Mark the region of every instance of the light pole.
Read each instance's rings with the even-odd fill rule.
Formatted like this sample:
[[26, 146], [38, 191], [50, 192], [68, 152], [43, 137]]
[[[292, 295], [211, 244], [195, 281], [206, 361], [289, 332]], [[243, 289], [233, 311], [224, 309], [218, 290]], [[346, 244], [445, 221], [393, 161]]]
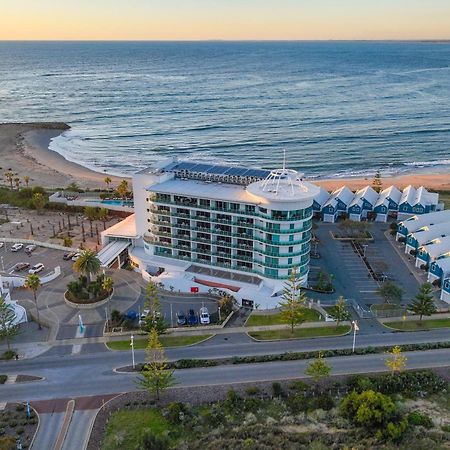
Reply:
[[135, 368], [135, 363], [134, 346], [134, 337], [135, 336], [131, 335], [131, 340], [130, 344], [132, 353], [132, 366], [134, 370]]
[[353, 338], [352, 353], [356, 352], [355, 351], [356, 335], [356, 331], [360, 330], [359, 329], [356, 319], [352, 321], [353, 334]]
[[3, 256], [0, 256], [1, 266], [2, 264], [2, 269], [3, 273], [5, 271], [4, 262]]

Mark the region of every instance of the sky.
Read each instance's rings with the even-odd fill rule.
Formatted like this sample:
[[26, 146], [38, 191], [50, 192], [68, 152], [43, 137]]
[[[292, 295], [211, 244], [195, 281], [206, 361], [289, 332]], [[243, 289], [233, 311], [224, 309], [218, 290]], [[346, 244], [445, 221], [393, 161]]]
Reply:
[[450, 39], [450, 0], [0, 0], [0, 40], [205, 40], [212, 39], [235, 40], [305, 40], [416, 39]]

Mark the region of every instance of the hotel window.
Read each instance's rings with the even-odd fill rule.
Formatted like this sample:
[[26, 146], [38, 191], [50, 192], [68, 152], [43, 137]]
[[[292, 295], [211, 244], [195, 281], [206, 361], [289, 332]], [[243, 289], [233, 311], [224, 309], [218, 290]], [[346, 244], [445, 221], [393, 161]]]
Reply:
[[205, 199], [199, 199], [199, 205], [203, 207], [209, 208], [210, 206], [210, 201]]
[[254, 213], [256, 209], [255, 206], [251, 205], [245, 205], [245, 211], [248, 213]]

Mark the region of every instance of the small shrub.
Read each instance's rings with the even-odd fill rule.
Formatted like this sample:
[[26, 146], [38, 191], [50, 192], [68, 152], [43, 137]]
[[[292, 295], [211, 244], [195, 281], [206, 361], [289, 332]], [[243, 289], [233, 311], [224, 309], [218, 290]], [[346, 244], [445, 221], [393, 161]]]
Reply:
[[185, 416], [186, 410], [186, 408], [184, 404], [180, 402], [173, 402], [168, 405], [166, 409], [166, 413], [165, 415], [168, 421], [173, 424], [175, 425], [180, 424], [183, 422]]
[[17, 412], [21, 412], [25, 410], [25, 405], [21, 404], [16, 405], [16, 408], [15, 408]]
[[16, 432], [18, 435], [22, 435], [24, 432], [25, 431], [24, 428], [20, 427], [19, 426], [16, 430]]
[[442, 428], [442, 431], [449, 433], [450, 433], [450, 424], [444, 424], [446, 425], [442, 425], [441, 430]]
[[169, 440], [163, 436], [158, 436], [154, 434], [151, 430], [146, 430], [142, 440], [141, 446], [139, 448], [142, 450], [169, 450], [170, 446]]
[[433, 422], [429, 416], [420, 413], [415, 411], [416, 412], [411, 412], [407, 417], [408, 422], [410, 425], [417, 426], [423, 426], [423, 427], [428, 429], [433, 428]]
[[19, 423], [15, 420], [11, 420], [9, 421], [9, 425], [11, 428], [15, 428], [18, 424]]
[[331, 410], [335, 405], [335, 403], [333, 399], [330, 395], [326, 394], [322, 394], [312, 399], [312, 405], [313, 409], [321, 409], [327, 411]]
[[1, 374], [0, 377], [0, 384], [4, 384], [7, 380], [8, 376], [7, 378], [7, 375]]
[[274, 382], [272, 383], [272, 387], [273, 395], [276, 397], [280, 397], [284, 396], [284, 392], [282, 387], [280, 383], [278, 382]]
[[394, 441], [399, 441], [402, 437], [408, 425], [408, 422], [406, 418], [397, 423], [390, 422], [387, 424], [386, 433], [386, 437], [390, 440], [396, 442]]
[[14, 358], [16, 356], [16, 352], [12, 350], [9, 350], [5, 351], [0, 359], [10, 360]]
[[307, 391], [309, 389], [309, 385], [303, 381], [299, 380], [293, 382], [289, 385], [289, 389], [294, 391], [301, 392]]
[[260, 389], [258, 387], [254, 386], [249, 386], [251, 387], [247, 387], [245, 391], [247, 394], [248, 395], [252, 396], [256, 395], [260, 393]]

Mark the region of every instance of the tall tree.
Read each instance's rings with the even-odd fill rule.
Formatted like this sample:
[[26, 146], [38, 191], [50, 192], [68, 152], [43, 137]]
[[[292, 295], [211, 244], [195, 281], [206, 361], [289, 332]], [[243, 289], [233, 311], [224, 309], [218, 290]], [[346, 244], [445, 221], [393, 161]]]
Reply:
[[10, 183], [10, 189], [13, 190], [13, 183], [14, 173], [11, 171], [6, 171], [4, 175], [5, 179]]
[[323, 357], [323, 353], [319, 352], [318, 357], [311, 362], [305, 370], [305, 374], [311, 377], [316, 384], [322, 379], [328, 377], [331, 373], [332, 369], [330, 365], [326, 361]]
[[24, 286], [32, 292], [36, 308], [37, 314], [38, 329], [42, 329], [41, 323], [40, 322], [40, 318], [38, 305], [37, 298], [37, 292], [41, 285], [40, 277], [35, 274], [29, 274], [26, 279], [25, 282]]
[[283, 299], [279, 304], [281, 309], [280, 316], [283, 322], [290, 324], [291, 328], [291, 334], [294, 334], [294, 327], [304, 321], [303, 309], [305, 306], [307, 299], [305, 292], [301, 290], [300, 280], [298, 276], [297, 267], [293, 267], [283, 290]]
[[407, 359], [402, 353], [400, 346], [394, 346], [391, 352], [387, 352], [389, 356], [385, 359], [385, 364], [391, 371], [393, 375], [396, 372], [400, 372], [404, 370], [406, 366]]
[[377, 193], [381, 192], [382, 188], [382, 182], [380, 170], [377, 170], [374, 176], [374, 178], [372, 182], [372, 187]]
[[146, 285], [145, 298], [145, 306], [150, 310], [149, 314], [153, 317], [157, 316], [161, 309], [160, 302], [159, 292], [156, 284], [151, 281]]
[[29, 187], [30, 177], [26, 175], [26, 176], [23, 177], [23, 179], [27, 188]]
[[37, 193], [34, 193], [32, 198], [32, 202], [38, 213], [39, 215], [45, 206], [46, 202], [46, 200], [43, 194], [39, 192], [35, 192]]
[[74, 270], [77, 272], [87, 276], [92, 283], [93, 277], [99, 272], [100, 268], [100, 262], [95, 252], [91, 250], [84, 250], [79, 257], [75, 262], [73, 266]]
[[10, 351], [12, 349], [10, 347], [11, 341], [19, 332], [19, 328], [14, 322], [16, 318], [15, 312], [11, 305], [7, 304], [4, 298], [0, 294], [0, 338], [6, 340], [8, 350]]
[[155, 395], [156, 399], [160, 400], [160, 394], [175, 384], [173, 369], [169, 368], [161, 342], [159, 340], [158, 334], [156, 330], [152, 329], [149, 336], [148, 344], [146, 350], [147, 355], [145, 364], [138, 379], [138, 384], [143, 388], [147, 390], [150, 394]]
[[121, 198], [126, 199], [127, 196], [129, 192], [129, 185], [127, 181], [128, 180], [122, 180], [116, 189], [118, 194]]
[[338, 327], [340, 322], [350, 319], [351, 315], [346, 305], [345, 300], [343, 296], [339, 296], [334, 306], [331, 310], [330, 312], [330, 316], [336, 321], [336, 326]]
[[106, 223], [108, 219], [109, 213], [108, 209], [106, 208], [100, 208], [98, 212], [98, 217], [103, 223], [104, 230], [106, 230]]
[[111, 178], [107, 176], [107, 177], [104, 178], [104, 181], [107, 186], [107, 190], [109, 190], [111, 182], [112, 182], [112, 179]]
[[90, 206], [84, 208], [84, 214], [89, 221], [90, 225], [90, 233], [91, 239], [93, 236], [93, 221], [95, 221], [98, 217], [98, 213], [97, 208]]
[[386, 303], [395, 304], [399, 305], [401, 303], [403, 295], [403, 290], [394, 283], [390, 281], [385, 281], [378, 290], [378, 292]]
[[434, 302], [434, 291], [433, 287], [431, 283], [426, 282], [421, 285], [418, 293], [413, 301], [407, 308], [412, 311], [416, 314], [420, 314], [420, 320], [422, 320], [423, 316], [429, 316], [434, 313], [435, 313], [437, 309]]

